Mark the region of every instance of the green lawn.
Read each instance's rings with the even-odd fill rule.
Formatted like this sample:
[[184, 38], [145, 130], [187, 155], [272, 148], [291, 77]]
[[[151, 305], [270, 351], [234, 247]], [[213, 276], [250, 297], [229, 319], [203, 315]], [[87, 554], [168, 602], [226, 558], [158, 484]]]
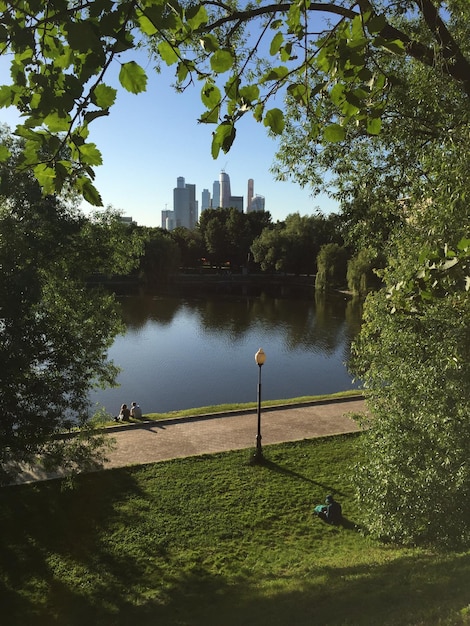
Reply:
[[[249, 451], [232, 452], [84, 475], [78, 481], [75, 490], [63, 489], [60, 480], [1, 489], [0, 584], [1, 621], [5, 626], [54, 625], [63, 626], [218, 626], [435, 625], [470, 624], [470, 554], [383, 545], [364, 536], [360, 529], [360, 512], [353, 502], [350, 467], [358, 458], [358, 434], [265, 447], [266, 465], [249, 465]], [[319, 502], [331, 491], [343, 505], [346, 521], [342, 527], [330, 527], [312, 515], [312, 505]]]

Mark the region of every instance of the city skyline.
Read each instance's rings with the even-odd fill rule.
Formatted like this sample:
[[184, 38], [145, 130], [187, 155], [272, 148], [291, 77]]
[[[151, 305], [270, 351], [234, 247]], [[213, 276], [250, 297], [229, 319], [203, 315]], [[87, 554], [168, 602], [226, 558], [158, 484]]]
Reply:
[[197, 194], [196, 185], [186, 182], [185, 176], [177, 176], [176, 187], [173, 188], [173, 205], [171, 210], [167, 206], [161, 212], [161, 227], [170, 231], [178, 227], [183, 227], [191, 230], [195, 228], [203, 211], [212, 208], [234, 208], [243, 213], [266, 210], [264, 196], [254, 193], [254, 179], [250, 178], [247, 182], [246, 211], [244, 204], [244, 196], [232, 196], [230, 178], [228, 173], [223, 170], [219, 173], [219, 179], [214, 181], [212, 187], [212, 195], [206, 187], [201, 191], [201, 204], [196, 198]]
[[[184, 93], [176, 93], [172, 87], [174, 77], [170, 68], [163, 67], [160, 74], [155, 73], [143, 51], [132, 55], [146, 69], [149, 79], [146, 92], [136, 96], [119, 88], [116, 104], [111, 108], [109, 116], [94, 121], [90, 126], [90, 141], [95, 142], [102, 155], [104, 164], [95, 168], [95, 185], [101, 195], [104, 206], [111, 206], [145, 226], [161, 226], [161, 210], [172, 209], [174, 183], [183, 171], [198, 190], [198, 200], [203, 189], [211, 189], [210, 172], [230, 171], [232, 188], [245, 197], [248, 178], [254, 178], [274, 222], [283, 220], [290, 213], [313, 214], [317, 208], [326, 213], [339, 210], [337, 203], [324, 195], [312, 198], [309, 191], [292, 182], [277, 182], [270, 171], [277, 147], [277, 141], [268, 136], [266, 128], [249, 116], [241, 120], [237, 128], [237, 136], [231, 150], [214, 160], [211, 155], [211, 143], [214, 126], [201, 124], [197, 121], [204, 109], [200, 99], [200, 91], [196, 85], [190, 85]], [[9, 107], [0, 110], [0, 121], [9, 125], [13, 131], [19, 119], [16, 109]], [[10, 82], [8, 62], [0, 57], [0, 84]], [[106, 83], [114, 87], [119, 87], [117, 75], [120, 67], [118, 62], [106, 78]], [[82, 201], [82, 208], [86, 214], [97, 209]]]

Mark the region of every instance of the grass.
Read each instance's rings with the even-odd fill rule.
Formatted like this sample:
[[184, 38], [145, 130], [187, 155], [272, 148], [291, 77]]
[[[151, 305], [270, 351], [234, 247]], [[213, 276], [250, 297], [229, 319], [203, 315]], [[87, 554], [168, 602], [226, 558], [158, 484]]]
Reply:
[[[236, 403], [213, 405], [173, 411], [162, 413], [147, 413], [143, 416], [143, 420], [164, 420], [169, 419], [231, 412], [256, 409], [257, 405], [256, 401], [246, 403]], [[337, 399], [342, 399], [352, 397], [362, 397], [363, 393], [359, 390], [336, 392], [337, 393], [312, 396], [305, 396], [293, 398], [277, 400], [263, 400], [262, 407], [284, 406], [296, 404], [303, 404], [315, 402], [320, 402], [326, 400], [331, 401]], [[100, 426], [115, 425], [114, 420], [110, 420], [108, 415], [102, 413], [98, 413], [94, 423]], [[136, 423], [142, 421], [131, 418], [129, 422]]]
[[[216, 626], [407, 625], [441, 625], [470, 624], [470, 553], [442, 552], [421, 548], [407, 548], [375, 542], [360, 531], [360, 511], [354, 501], [350, 478], [352, 464], [358, 460], [360, 435], [347, 435], [265, 447], [266, 464], [250, 465], [248, 451], [236, 451], [82, 475], [72, 491], [59, 480], [5, 488], [0, 491], [0, 563], [0, 603], [4, 626], [156, 626]], [[346, 519], [342, 527], [330, 527], [311, 514], [312, 507], [331, 491], [342, 504]]]

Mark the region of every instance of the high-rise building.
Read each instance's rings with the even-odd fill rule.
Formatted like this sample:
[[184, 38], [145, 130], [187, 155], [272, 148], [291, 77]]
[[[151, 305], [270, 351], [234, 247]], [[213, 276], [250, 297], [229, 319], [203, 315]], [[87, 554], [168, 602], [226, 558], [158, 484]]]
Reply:
[[253, 178], [248, 180], [247, 199], [247, 213], [251, 212], [252, 208], [251, 203], [252, 203], [252, 199], [254, 195], [254, 182]]
[[175, 221], [175, 227], [184, 227], [190, 229], [194, 229], [198, 220], [198, 203], [196, 199], [196, 186], [193, 184], [185, 184], [185, 180], [184, 177], [177, 177], [177, 186], [173, 191], [173, 206]]
[[201, 199], [201, 211], [211, 207], [211, 197], [210, 193], [208, 189], [204, 189], [202, 192]]
[[251, 201], [251, 211], [264, 211], [265, 209], [265, 197], [260, 195], [254, 195]]
[[220, 200], [220, 182], [218, 181], [214, 181], [213, 186], [212, 200], [211, 204], [212, 208], [217, 208], [221, 205], [219, 204]]
[[220, 201], [219, 206], [222, 208], [228, 208], [231, 206], [230, 201], [231, 196], [230, 181], [229, 175], [222, 170], [219, 176], [220, 186]]
[[232, 208], [236, 208], [238, 211], [243, 213], [244, 209], [244, 200], [243, 196], [230, 196], [230, 200], [229, 207]]
[[174, 211], [165, 209], [161, 211], [161, 227], [169, 231], [173, 230], [175, 228], [175, 224]]

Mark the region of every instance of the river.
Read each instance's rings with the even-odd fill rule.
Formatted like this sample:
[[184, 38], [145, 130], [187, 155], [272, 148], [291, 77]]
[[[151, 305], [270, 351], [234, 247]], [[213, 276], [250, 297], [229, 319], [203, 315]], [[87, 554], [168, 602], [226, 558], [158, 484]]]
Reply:
[[161, 412], [226, 403], [257, 401], [258, 370], [254, 356], [261, 346], [268, 357], [262, 369], [262, 399], [275, 400], [307, 395], [323, 394], [357, 388], [346, 366], [352, 340], [360, 329], [362, 311], [360, 302], [342, 294], [326, 295], [316, 293], [313, 289], [291, 290], [281, 296], [260, 289], [227, 293], [153, 294], [125, 296], [119, 298], [127, 331], [116, 339], [109, 352], [109, 358], [123, 370], [118, 378], [119, 388], [94, 391], [90, 398], [94, 407], [103, 406], [114, 416], [122, 403], [137, 401], [145, 412]]

